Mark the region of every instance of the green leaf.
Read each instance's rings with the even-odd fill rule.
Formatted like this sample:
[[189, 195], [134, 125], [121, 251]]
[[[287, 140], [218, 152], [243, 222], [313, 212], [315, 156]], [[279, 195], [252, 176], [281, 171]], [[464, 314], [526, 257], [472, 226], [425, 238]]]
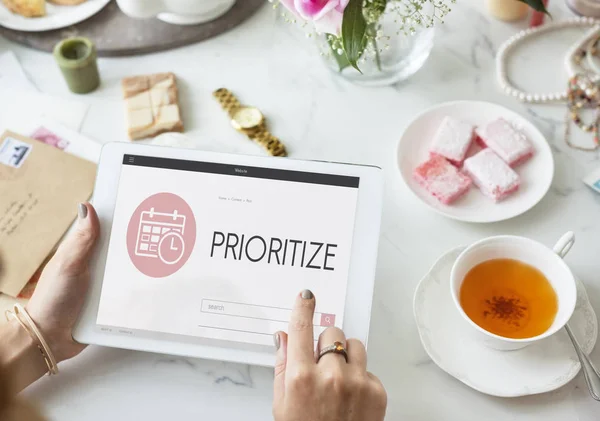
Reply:
[[366, 45], [366, 40], [365, 33], [367, 28], [367, 24], [363, 14], [363, 0], [350, 0], [343, 14], [341, 37], [344, 50], [349, 63], [360, 72], [360, 70], [357, 63], [363, 52]]
[[345, 51], [342, 50], [342, 54], [338, 54], [336, 47], [339, 43], [336, 38], [332, 35], [327, 35], [328, 42], [331, 52], [337, 63], [340, 71], [341, 72], [351, 64], [347, 59]]
[[520, 1], [527, 4], [528, 5], [535, 10], [546, 14], [549, 16], [551, 16], [549, 12], [548, 12], [544, 3], [542, 0], [518, 0]]

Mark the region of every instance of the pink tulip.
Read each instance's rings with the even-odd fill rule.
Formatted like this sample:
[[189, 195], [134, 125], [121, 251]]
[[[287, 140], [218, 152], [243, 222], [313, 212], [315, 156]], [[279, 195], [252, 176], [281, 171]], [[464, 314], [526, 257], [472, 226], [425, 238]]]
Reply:
[[336, 35], [340, 35], [344, 9], [350, 0], [279, 0], [284, 6], [297, 16], [305, 20], [313, 22], [317, 31], [323, 33], [328, 33]]

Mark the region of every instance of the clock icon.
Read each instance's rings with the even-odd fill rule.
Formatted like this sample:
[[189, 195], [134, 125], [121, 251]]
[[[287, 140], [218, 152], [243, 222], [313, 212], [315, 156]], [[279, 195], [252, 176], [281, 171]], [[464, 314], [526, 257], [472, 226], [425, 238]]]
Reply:
[[180, 261], [184, 255], [185, 249], [185, 245], [184, 240], [180, 233], [172, 231], [165, 234], [161, 239], [158, 245], [158, 256], [162, 262], [168, 265], [173, 265]]

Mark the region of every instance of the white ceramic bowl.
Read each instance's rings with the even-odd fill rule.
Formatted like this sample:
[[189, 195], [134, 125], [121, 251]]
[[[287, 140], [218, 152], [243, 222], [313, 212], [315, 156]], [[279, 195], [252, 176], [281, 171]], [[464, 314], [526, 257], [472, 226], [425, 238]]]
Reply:
[[[453, 266], [451, 273], [451, 294], [456, 307], [464, 320], [472, 327], [475, 334], [489, 347], [500, 350], [516, 350], [552, 335], [564, 327], [571, 317], [574, 311], [577, 299], [577, 291], [574, 276], [562, 258], [567, 254], [574, 242], [574, 234], [570, 232], [562, 237], [556, 245], [553, 250], [542, 244], [527, 238], [515, 236], [497, 236], [484, 239], [471, 245], [461, 253]], [[528, 264], [540, 270], [548, 280], [556, 292], [558, 299], [558, 311], [553, 323], [547, 331], [540, 335], [531, 338], [519, 339], [506, 338], [489, 332], [472, 321], [465, 312], [460, 304], [460, 290], [465, 277], [472, 268], [485, 261], [500, 258], [506, 258], [518, 260]]]

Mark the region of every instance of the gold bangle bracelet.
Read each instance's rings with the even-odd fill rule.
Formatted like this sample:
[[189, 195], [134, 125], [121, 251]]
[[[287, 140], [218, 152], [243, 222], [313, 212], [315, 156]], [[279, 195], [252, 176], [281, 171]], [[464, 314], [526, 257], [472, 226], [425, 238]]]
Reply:
[[20, 304], [16, 303], [13, 308], [13, 312], [8, 310], [5, 313], [7, 320], [14, 318], [29, 335], [35, 343], [43, 358], [48, 368], [48, 375], [55, 375], [59, 372], [56, 360], [48, 344], [30, 316], [25, 309]]

